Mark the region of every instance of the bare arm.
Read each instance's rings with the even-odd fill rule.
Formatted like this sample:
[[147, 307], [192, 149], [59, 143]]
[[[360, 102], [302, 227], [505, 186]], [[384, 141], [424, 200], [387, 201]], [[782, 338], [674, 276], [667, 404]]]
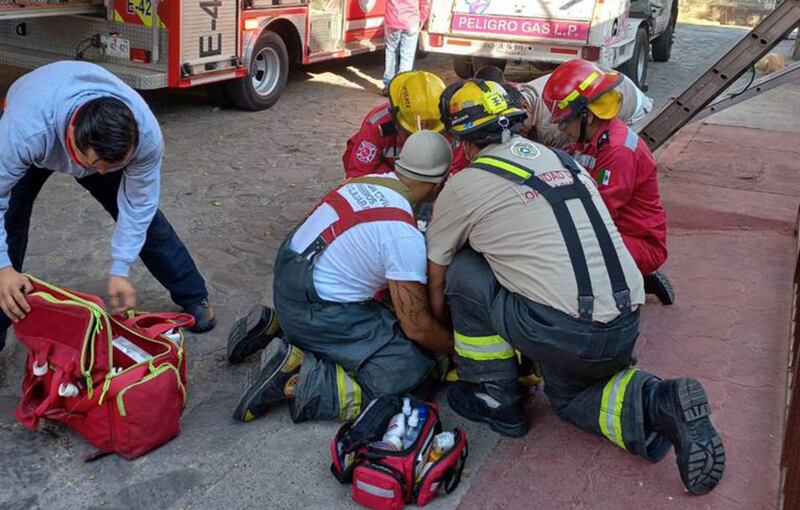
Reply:
[[448, 316], [448, 311], [444, 292], [445, 284], [445, 277], [448, 266], [441, 265], [429, 260], [428, 263], [428, 293], [432, 315], [440, 324], [445, 325], [449, 323]]
[[395, 311], [402, 330], [408, 337], [423, 346], [435, 352], [442, 353], [450, 353], [453, 348], [453, 335], [443, 327], [433, 316], [430, 309], [426, 287], [421, 283], [408, 281], [389, 281], [389, 287]]

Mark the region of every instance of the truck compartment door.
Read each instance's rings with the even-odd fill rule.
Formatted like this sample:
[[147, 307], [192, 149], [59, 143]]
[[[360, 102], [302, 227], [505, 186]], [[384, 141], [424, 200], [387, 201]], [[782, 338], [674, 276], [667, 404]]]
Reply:
[[238, 62], [238, 50], [239, 38], [237, 0], [181, 0], [180, 65], [182, 78], [235, 67]]

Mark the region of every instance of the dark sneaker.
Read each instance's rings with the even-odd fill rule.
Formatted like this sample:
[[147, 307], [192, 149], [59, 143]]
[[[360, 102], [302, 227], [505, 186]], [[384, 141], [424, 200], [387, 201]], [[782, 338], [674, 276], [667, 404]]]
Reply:
[[711, 491], [721, 480], [725, 466], [725, 451], [720, 437], [710, 421], [710, 410], [707, 395], [699, 381], [692, 379], [663, 380], [656, 390], [656, 408], [653, 418], [653, 425], [656, 430], [666, 435], [675, 447], [677, 463], [681, 478], [687, 490], [693, 494], [702, 495]]
[[195, 325], [189, 330], [194, 333], [202, 333], [212, 330], [216, 325], [216, 320], [214, 312], [207, 300], [203, 300], [202, 302], [185, 307], [183, 311], [191, 315], [195, 318]]
[[655, 295], [663, 305], [672, 305], [675, 301], [675, 297], [674, 290], [669, 279], [663, 272], [656, 271], [648, 275], [644, 276], [644, 283], [645, 293]]
[[227, 343], [227, 354], [229, 362], [233, 364], [239, 363], [249, 356], [266, 347], [273, 338], [280, 335], [280, 326], [276, 315], [273, 309], [262, 305], [254, 305], [246, 316], [236, 321], [230, 331]]
[[492, 430], [506, 436], [513, 437], [522, 437], [528, 432], [528, 424], [522, 404], [522, 400], [516, 380], [499, 383], [495, 382], [478, 384], [460, 381], [453, 384], [448, 393], [448, 402], [453, 410], [463, 417], [472, 421], [488, 423]]
[[277, 338], [268, 345], [267, 349], [262, 353], [261, 368], [251, 373], [248, 388], [240, 400], [233, 416], [238, 421], [248, 422], [266, 413], [271, 405], [287, 399], [293, 398], [295, 389], [304, 357], [303, 351], [287, 342], [281, 338]]

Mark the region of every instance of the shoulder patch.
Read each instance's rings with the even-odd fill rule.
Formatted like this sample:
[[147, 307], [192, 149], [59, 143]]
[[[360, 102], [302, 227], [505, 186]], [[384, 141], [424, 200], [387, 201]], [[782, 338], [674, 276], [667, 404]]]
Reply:
[[369, 164], [374, 162], [378, 153], [378, 148], [375, 144], [368, 140], [362, 140], [359, 145], [356, 152], [356, 159], [361, 163], [365, 164]]
[[639, 135], [628, 126], [626, 137], [624, 144], [625, 147], [633, 151], [637, 149], [639, 141]]
[[540, 150], [531, 142], [524, 140], [520, 140], [513, 143], [510, 148], [511, 153], [517, 157], [524, 159], [537, 159], [540, 155]]

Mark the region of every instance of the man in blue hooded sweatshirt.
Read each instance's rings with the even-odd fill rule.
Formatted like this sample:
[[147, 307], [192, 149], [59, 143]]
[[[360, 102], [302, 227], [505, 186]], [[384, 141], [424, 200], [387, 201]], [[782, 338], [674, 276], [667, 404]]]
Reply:
[[118, 313], [136, 306], [136, 292], [128, 277], [130, 265], [138, 255], [155, 278], [169, 290], [173, 301], [196, 318], [195, 332], [209, 331], [215, 324], [214, 314], [208, 303], [205, 283], [187, 249], [158, 207], [162, 158], [164, 150], [163, 139], [156, 119], [140, 95], [102, 67], [87, 62], [63, 61], [41, 67], [19, 78], [9, 89], [0, 114], [0, 310], [0, 350], [4, 346], [6, 330], [11, 323], [21, 320], [30, 309], [24, 295], [31, 290], [31, 283], [20, 273], [26, 249], [33, 203], [46, 180], [55, 172], [72, 175], [117, 221], [111, 240], [111, 264], [108, 288], [111, 312]]

